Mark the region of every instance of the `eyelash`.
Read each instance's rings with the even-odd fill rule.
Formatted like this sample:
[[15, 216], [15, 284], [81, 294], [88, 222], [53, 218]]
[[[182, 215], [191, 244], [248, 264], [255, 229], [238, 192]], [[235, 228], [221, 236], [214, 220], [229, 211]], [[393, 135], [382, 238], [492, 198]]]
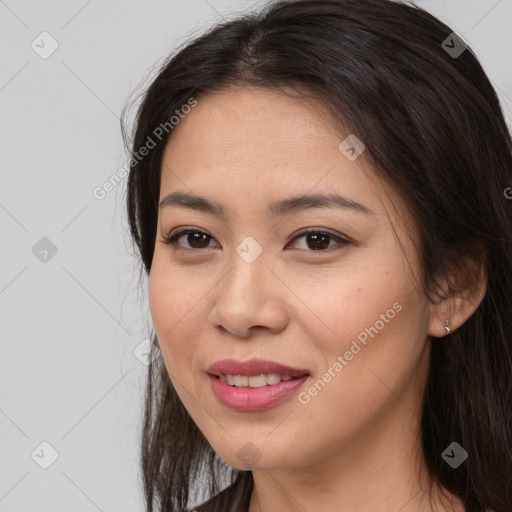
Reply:
[[[196, 249], [182, 248], [177, 246], [178, 240], [182, 235], [199, 233], [205, 235], [211, 239], [214, 239], [206, 232], [196, 229], [186, 228], [182, 228], [171, 235], [163, 239], [162, 242], [167, 245], [172, 246], [174, 250], [179, 251], [195, 252], [204, 250], [211, 247], [207, 247], [200, 249]], [[314, 228], [310, 228], [296, 234], [290, 241], [300, 238], [309, 234], [317, 234], [329, 237], [337, 242], [342, 246], [347, 246], [353, 244], [349, 240], [329, 232]], [[324, 253], [332, 250], [332, 246], [331, 248], [315, 250], [299, 249], [302, 251], [313, 253]]]

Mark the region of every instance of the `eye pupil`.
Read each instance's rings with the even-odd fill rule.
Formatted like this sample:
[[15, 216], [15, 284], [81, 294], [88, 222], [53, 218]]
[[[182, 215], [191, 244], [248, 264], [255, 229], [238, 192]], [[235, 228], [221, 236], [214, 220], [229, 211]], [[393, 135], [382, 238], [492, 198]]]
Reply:
[[[202, 248], [208, 246], [208, 235], [201, 233], [196, 232], [194, 233], [189, 233], [187, 238], [189, 239], [187, 240], [191, 247], [198, 248]], [[205, 241], [206, 238], [206, 245], [201, 245], [201, 241]], [[197, 247], [193, 244], [197, 242], [199, 243], [199, 247]]]
[[[308, 234], [307, 237], [308, 242], [308, 246], [309, 246], [309, 242], [312, 241], [314, 245], [309, 248], [312, 248], [316, 250], [322, 250], [328, 247], [329, 245], [329, 241], [330, 237], [328, 235], [320, 234]], [[323, 239], [323, 243], [319, 240], [319, 239]], [[320, 248], [319, 246], [314, 244], [319, 244], [320, 244]], [[324, 242], [327, 241], [326, 243]]]

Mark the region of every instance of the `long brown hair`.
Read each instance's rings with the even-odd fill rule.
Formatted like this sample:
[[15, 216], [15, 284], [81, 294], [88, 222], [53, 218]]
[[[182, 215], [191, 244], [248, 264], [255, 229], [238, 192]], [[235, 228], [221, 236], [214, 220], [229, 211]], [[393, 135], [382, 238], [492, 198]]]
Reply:
[[[512, 142], [497, 95], [472, 50], [454, 37], [450, 28], [419, 7], [389, 0], [292, 0], [273, 2], [260, 14], [248, 14], [218, 25], [168, 58], [145, 93], [136, 116], [133, 137], [129, 136], [123, 117], [122, 130], [131, 158], [127, 192], [127, 209], [130, 231], [142, 261], [141, 274], [150, 272], [155, 242], [162, 156], [165, 144], [173, 132], [168, 120], [193, 98], [197, 102], [208, 92], [237, 83], [272, 88], [295, 87], [313, 92], [366, 145], [366, 154], [376, 171], [394, 186], [408, 206], [421, 233], [421, 261], [424, 291], [430, 301], [439, 298], [438, 279], [463, 262], [484, 263], [488, 276], [487, 294], [473, 315], [443, 343], [434, 343], [422, 414], [422, 448], [431, 479], [461, 498], [468, 512], [512, 511], [512, 199]], [[161, 356], [157, 355], [148, 372], [141, 452], [142, 471], [147, 511], [176, 512], [190, 507], [194, 483], [205, 477], [209, 511], [247, 510], [253, 484], [252, 473], [228, 467], [215, 453], [185, 409], [169, 379]], [[454, 439], [469, 453], [468, 461], [454, 471], [440, 456]], [[154, 146], [141, 158], [140, 148], [149, 146], [150, 137]], [[154, 351], [159, 350], [153, 334]]]

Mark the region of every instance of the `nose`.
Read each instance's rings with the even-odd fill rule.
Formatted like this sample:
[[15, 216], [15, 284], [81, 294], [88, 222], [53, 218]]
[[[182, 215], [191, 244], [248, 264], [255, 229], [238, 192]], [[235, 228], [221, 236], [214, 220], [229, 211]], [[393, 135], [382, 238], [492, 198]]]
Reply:
[[231, 258], [229, 270], [214, 289], [216, 294], [214, 305], [209, 317], [210, 324], [215, 328], [242, 338], [249, 338], [252, 332], [264, 329], [272, 333], [277, 333], [283, 330], [288, 322], [288, 314], [284, 301], [287, 289], [276, 275], [274, 268], [269, 268], [267, 259], [262, 253], [254, 262], [248, 263], [235, 252]]

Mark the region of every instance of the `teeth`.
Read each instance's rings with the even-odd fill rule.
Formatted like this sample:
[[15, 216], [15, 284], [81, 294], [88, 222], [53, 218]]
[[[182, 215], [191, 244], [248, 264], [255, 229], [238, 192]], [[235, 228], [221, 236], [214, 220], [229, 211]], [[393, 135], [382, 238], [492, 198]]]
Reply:
[[267, 384], [270, 385], [278, 384], [281, 380], [288, 380], [288, 377], [292, 378], [289, 376], [283, 376], [275, 373], [271, 373], [266, 375]]
[[282, 381], [286, 382], [290, 381], [294, 378], [289, 375], [282, 375], [275, 373], [268, 374], [263, 374], [255, 376], [231, 375], [220, 374], [219, 377], [221, 381], [235, 387], [248, 387], [255, 388], [277, 384]]
[[238, 387], [247, 386], [248, 386], [249, 381], [249, 377], [247, 376], [240, 376], [236, 375], [238, 376], [233, 376], [233, 384]]

